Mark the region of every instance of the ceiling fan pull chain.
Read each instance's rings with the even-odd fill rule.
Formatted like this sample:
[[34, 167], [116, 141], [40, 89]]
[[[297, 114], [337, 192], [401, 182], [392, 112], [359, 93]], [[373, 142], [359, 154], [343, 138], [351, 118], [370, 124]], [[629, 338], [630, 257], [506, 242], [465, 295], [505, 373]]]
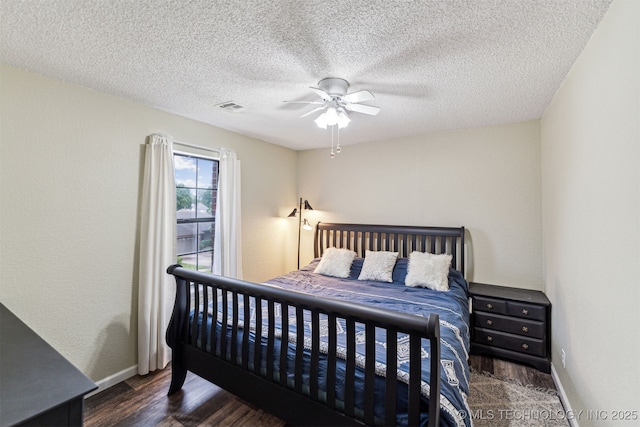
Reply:
[[331, 147], [330, 158], [334, 158], [335, 157], [334, 146], [334, 135], [333, 137], [334, 126], [331, 126]]
[[336, 153], [339, 154], [341, 153], [340, 138], [340, 127], [337, 125], [334, 126], [337, 127], [337, 140]]

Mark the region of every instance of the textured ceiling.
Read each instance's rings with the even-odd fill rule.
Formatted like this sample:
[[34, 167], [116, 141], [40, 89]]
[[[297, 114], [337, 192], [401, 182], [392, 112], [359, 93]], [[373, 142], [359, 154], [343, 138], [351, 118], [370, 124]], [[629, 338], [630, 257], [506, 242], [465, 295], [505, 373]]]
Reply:
[[[283, 100], [319, 100], [308, 88], [325, 77], [342, 77], [351, 83], [350, 92], [368, 88], [377, 98], [369, 104], [382, 108], [376, 117], [351, 112], [352, 123], [340, 133], [342, 145], [390, 139], [446, 130], [539, 119], [609, 6], [611, 0], [367, 0], [363, 1], [305, 0], [138, 0], [0, 0], [0, 59], [4, 63], [41, 73], [294, 149], [326, 147], [330, 142], [330, 132], [314, 126], [315, 114], [299, 119], [313, 105], [287, 104]], [[241, 112], [224, 111], [214, 105], [230, 100], [245, 107]]]

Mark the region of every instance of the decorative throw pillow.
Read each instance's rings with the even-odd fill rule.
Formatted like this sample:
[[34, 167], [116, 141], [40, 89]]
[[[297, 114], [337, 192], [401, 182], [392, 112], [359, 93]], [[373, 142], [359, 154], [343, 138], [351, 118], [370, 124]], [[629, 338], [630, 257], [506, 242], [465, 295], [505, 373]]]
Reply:
[[356, 255], [354, 251], [347, 249], [339, 248], [335, 248], [327, 248], [323, 254], [318, 265], [314, 271], [316, 273], [324, 275], [342, 278], [348, 278], [350, 273], [351, 265]]
[[413, 287], [425, 287], [439, 291], [449, 291], [448, 278], [448, 273], [452, 258], [452, 255], [446, 254], [439, 254], [437, 255], [415, 251], [410, 254], [409, 259], [408, 271], [405, 280], [405, 285]]
[[353, 261], [351, 267], [350, 272], [349, 279], [353, 280], [357, 279], [362, 269], [363, 265], [364, 259], [356, 256]]
[[372, 251], [366, 250], [363, 266], [359, 276], [357, 280], [368, 280], [388, 282], [392, 282], [392, 273], [398, 256], [398, 252], [380, 251]]
[[405, 257], [397, 259], [395, 266], [393, 270], [392, 277], [393, 282], [397, 282], [404, 283], [407, 273], [409, 259]]

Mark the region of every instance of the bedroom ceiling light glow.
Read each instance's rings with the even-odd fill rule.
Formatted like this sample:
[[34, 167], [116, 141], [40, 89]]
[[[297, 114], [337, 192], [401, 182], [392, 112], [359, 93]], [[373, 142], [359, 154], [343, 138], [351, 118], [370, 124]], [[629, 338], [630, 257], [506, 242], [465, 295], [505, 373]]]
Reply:
[[326, 111], [319, 115], [314, 121], [320, 128], [327, 129], [327, 126], [333, 126], [337, 125], [339, 128], [343, 128], [347, 126], [351, 120], [343, 108], [329, 107]]

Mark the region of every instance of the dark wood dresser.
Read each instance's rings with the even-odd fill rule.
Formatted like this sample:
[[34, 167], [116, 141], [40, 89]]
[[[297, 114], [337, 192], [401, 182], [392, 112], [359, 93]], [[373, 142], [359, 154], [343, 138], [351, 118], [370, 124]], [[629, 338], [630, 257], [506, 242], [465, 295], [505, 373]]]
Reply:
[[469, 288], [471, 303], [471, 353], [489, 355], [531, 365], [537, 369], [550, 374], [551, 340], [551, 304], [544, 292], [470, 282]]
[[84, 395], [96, 389], [97, 385], [76, 368], [3, 305], [0, 303], [0, 426], [81, 426], [83, 422], [83, 403]]

